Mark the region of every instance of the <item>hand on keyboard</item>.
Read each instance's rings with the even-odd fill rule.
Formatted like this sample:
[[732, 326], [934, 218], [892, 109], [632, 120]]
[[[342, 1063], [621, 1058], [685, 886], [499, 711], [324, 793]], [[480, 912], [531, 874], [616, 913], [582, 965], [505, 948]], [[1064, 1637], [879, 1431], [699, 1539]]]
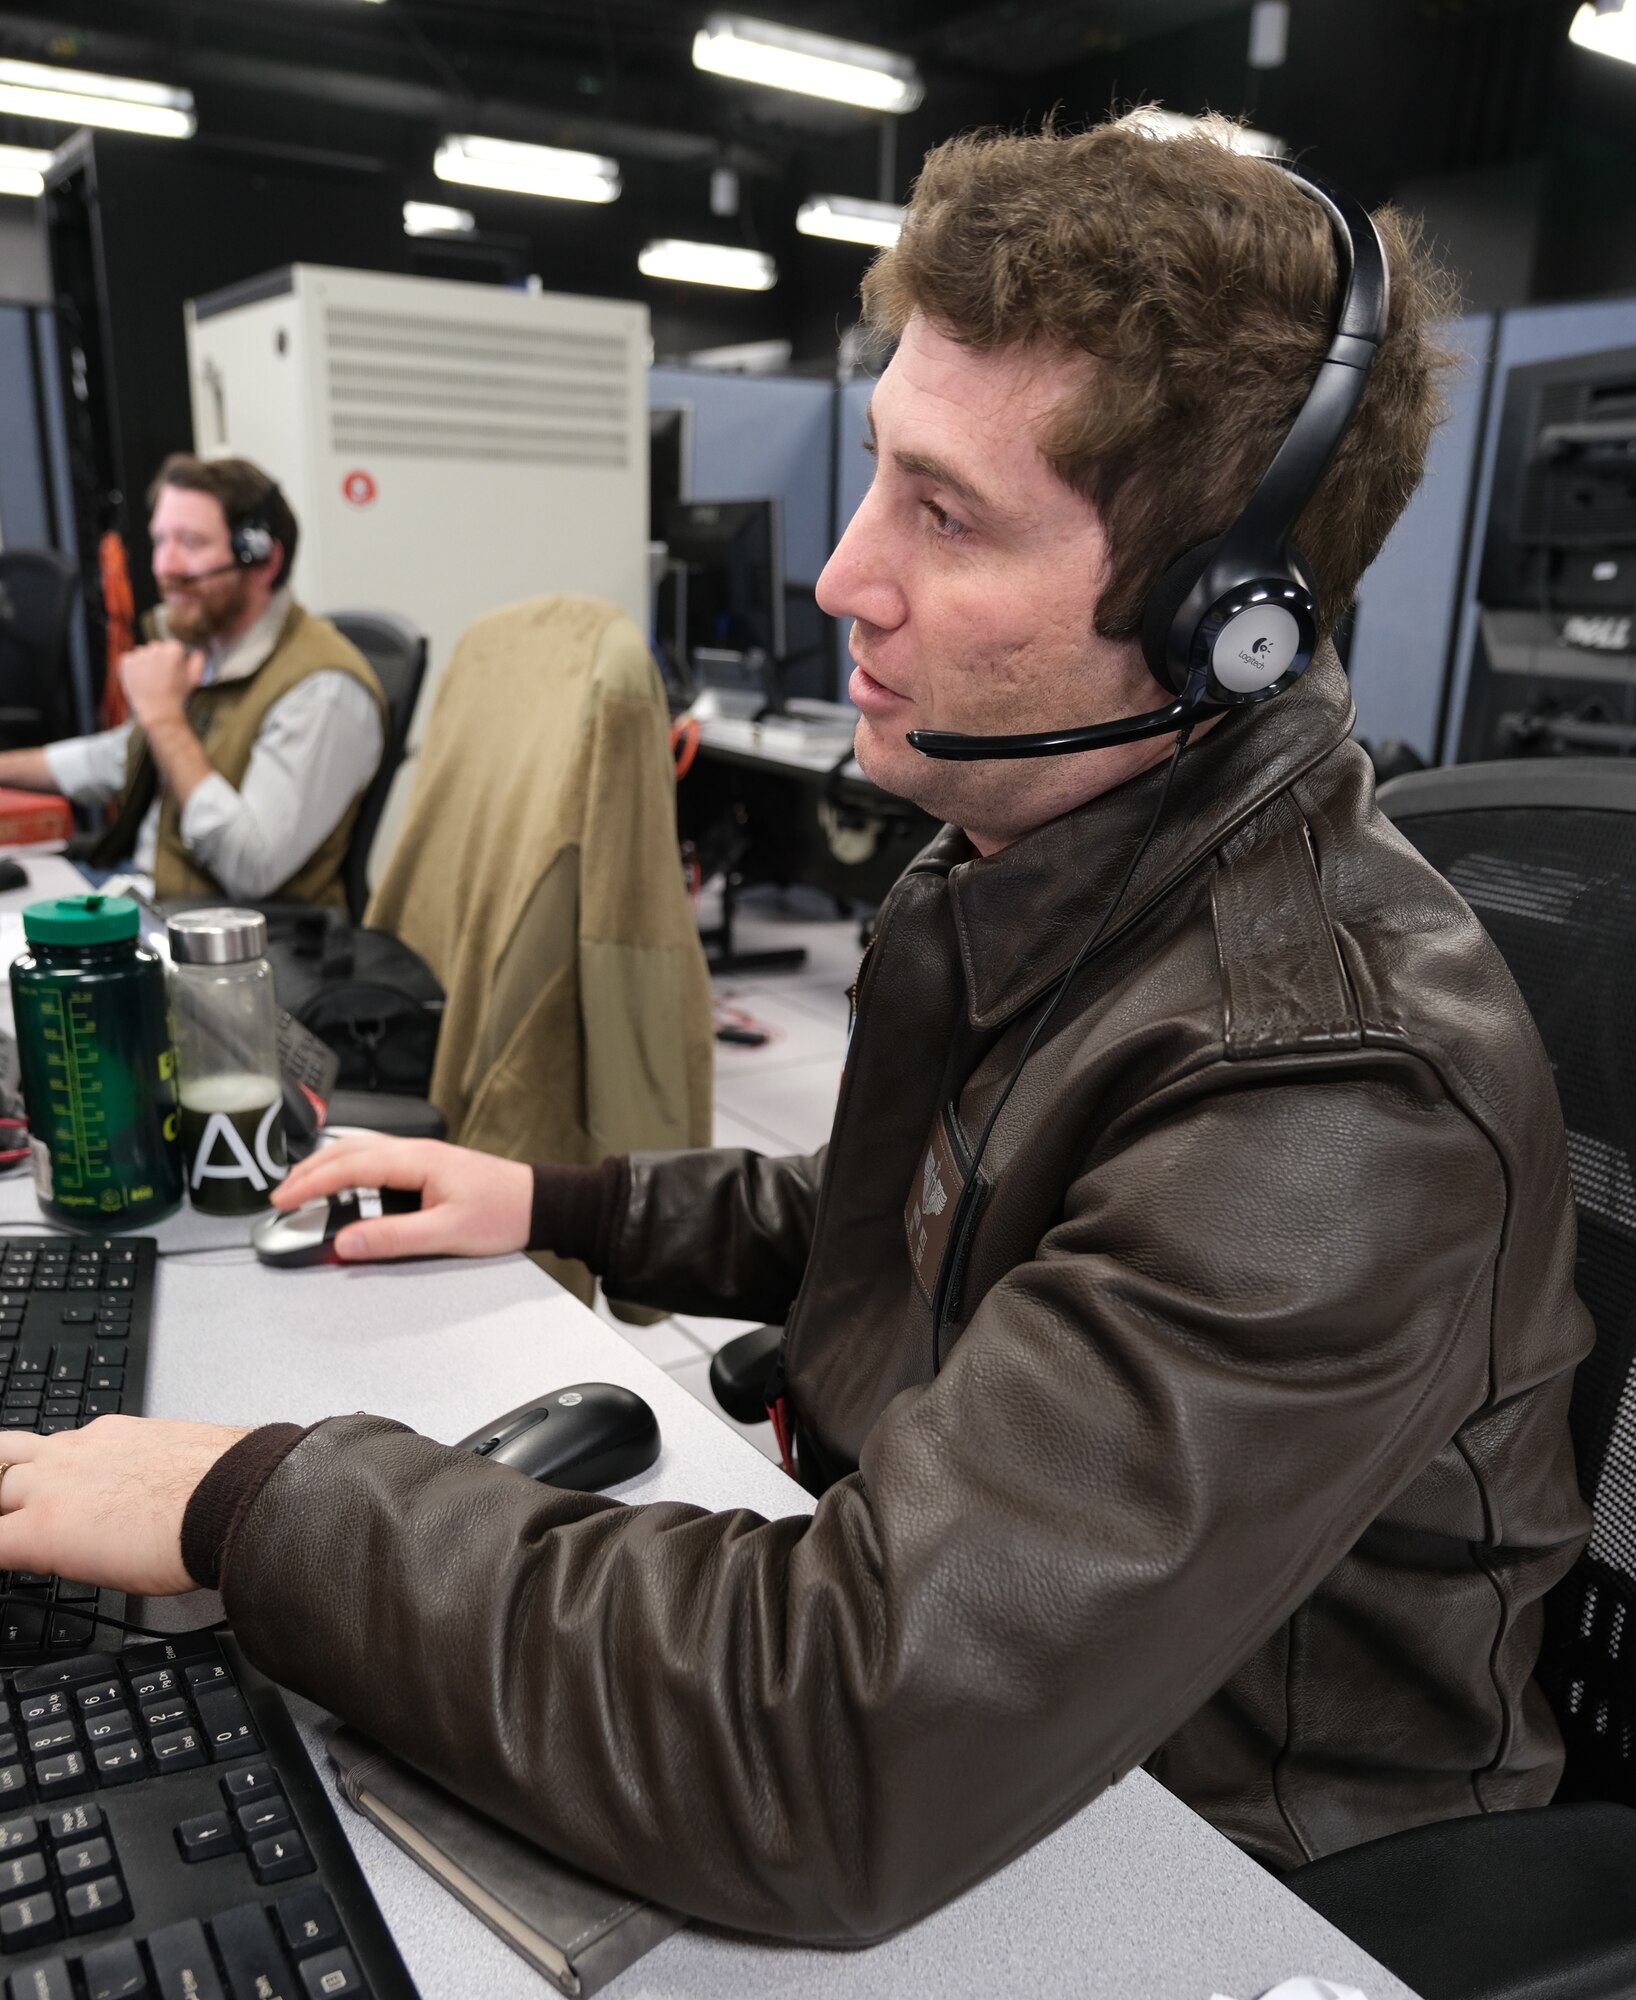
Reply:
[[195, 1487], [222, 1454], [247, 1433], [243, 1428], [158, 1419], [104, 1416], [80, 1429], [50, 1435], [0, 1430], [0, 1462], [8, 1467], [0, 1481], [0, 1570], [47, 1573], [143, 1595], [171, 1595], [197, 1587], [182, 1563], [180, 1537], [183, 1514]]

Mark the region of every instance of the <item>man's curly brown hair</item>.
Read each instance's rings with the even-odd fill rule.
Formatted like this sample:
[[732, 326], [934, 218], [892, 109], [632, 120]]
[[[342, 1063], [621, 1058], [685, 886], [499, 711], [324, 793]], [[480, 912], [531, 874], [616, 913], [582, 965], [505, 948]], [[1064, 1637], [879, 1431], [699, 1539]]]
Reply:
[[[1269, 161], [1230, 149], [1228, 122], [1212, 118], [1177, 140], [1149, 136], [1138, 113], [1079, 132], [961, 136], [936, 147], [923, 162], [900, 240], [873, 263], [862, 285], [866, 326], [896, 339], [916, 311], [961, 343], [982, 352], [1029, 345], [1093, 357], [1085, 388], [1062, 405], [1040, 447], [1063, 481], [1098, 507], [1108, 537], [1110, 573], [1096, 613], [1096, 630], [1114, 640], [1137, 634], [1147, 593], [1170, 560], [1231, 525], [1293, 422], [1332, 336], [1338, 303], [1336, 250], [1325, 214]], [[1310, 565], [1327, 625], [1341, 613], [1422, 475], [1430, 433], [1442, 414], [1437, 377], [1453, 358], [1437, 342], [1437, 324], [1459, 310], [1455, 287], [1420, 247], [1417, 224], [1386, 207], [1374, 215], [1390, 262], [1390, 326], [1357, 415], [1296, 531], [1295, 543]]]

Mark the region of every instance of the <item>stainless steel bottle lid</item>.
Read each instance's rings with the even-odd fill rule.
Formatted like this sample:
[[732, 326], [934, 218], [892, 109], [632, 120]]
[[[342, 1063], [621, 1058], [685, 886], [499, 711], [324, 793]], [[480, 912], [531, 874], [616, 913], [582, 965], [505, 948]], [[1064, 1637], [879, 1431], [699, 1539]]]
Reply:
[[232, 908], [207, 908], [172, 915], [167, 921], [167, 938], [173, 961], [188, 964], [223, 964], [244, 962], [265, 956], [267, 941], [267, 922], [261, 912]]

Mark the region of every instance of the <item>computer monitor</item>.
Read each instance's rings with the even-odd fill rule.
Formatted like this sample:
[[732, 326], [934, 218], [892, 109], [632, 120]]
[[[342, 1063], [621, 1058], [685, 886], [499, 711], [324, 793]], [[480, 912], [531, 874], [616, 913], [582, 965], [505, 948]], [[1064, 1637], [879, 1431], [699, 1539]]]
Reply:
[[673, 501], [664, 517], [662, 536], [667, 545], [677, 588], [676, 623], [691, 672], [706, 681], [721, 673], [729, 683], [762, 674], [786, 656], [779, 506], [775, 499]]
[[649, 407], [650, 542], [664, 541], [664, 524], [669, 506], [690, 497], [693, 414], [692, 405]]

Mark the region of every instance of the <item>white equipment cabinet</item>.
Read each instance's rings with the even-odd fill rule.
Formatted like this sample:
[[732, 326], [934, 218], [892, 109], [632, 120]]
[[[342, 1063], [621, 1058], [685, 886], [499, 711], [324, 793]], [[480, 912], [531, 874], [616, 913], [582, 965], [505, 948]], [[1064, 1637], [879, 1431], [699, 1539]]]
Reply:
[[[429, 635], [428, 676], [409, 743], [419, 744], [436, 681], [459, 634], [480, 614], [533, 595], [571, 591], [612, 600], [646, 629], [648, 501], [647, 376], [650, 347], [648, 309], [640, 304], [297, 264], [186, 304], [186, 323], [195, 449], [205, 456], [245, 455], [277, 477], [302, 526], [294, 583], [310, 608], [385, 609], [409, 618]], [[381, 832], [388, 841], [397, 815], [391, 806]]]

